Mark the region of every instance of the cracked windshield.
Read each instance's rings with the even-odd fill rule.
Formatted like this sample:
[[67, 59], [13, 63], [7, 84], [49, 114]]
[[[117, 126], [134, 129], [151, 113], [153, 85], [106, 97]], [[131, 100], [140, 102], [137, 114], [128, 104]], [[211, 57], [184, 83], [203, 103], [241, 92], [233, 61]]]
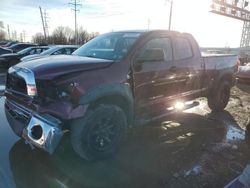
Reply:
[[193, 188], [250, 188], [250, 0], [127, 0], [0, 0], [0, 167], [0, 188]]

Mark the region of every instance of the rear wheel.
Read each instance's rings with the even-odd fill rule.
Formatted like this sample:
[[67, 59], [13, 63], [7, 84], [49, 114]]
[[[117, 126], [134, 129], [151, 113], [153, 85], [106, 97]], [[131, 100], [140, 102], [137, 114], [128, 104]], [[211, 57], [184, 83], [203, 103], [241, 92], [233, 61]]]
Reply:
[[89, 110], [83, 118], [78, 119], [74, 121], [71, 127], [71, 141], [73, 148], [77, 154], [81, 157], [86, 160], [92, 160], [103, 159], [112, 156], [117, 150], [120, 144], [123, 140], [127, 129], [127, 121], [126, 116], [123, 110], [119, 107], [114, 105], [108, 104], [102, 104], [92, 110]]
[[230, 96], [230, 88], [231, 90], [230, 83], [228, 81], [224, 80], [225, 81], [221, 81], [221, 84], [220, 82], [219, 86], [212, 90], [212, 91], [208, 97], [208, 104], [209, 108], [213, 111], [221, 111], [227, 106]]

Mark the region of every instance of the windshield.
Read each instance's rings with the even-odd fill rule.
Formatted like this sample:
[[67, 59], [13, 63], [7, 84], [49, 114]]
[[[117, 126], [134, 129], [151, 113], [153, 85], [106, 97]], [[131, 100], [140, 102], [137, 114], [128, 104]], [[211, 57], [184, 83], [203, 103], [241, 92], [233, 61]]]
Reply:
[[32, 47], [26, 48], [16, 53], [19, 54], [22, 55], [20, 54], [25, 54], [31, 50], [33, 48]]
[[84, 45], [74, 52], [73, 51], [73, 55], [77, 55], [81, 56], [98, 58], [112, 60], [119, 60], [123, 58], [128, 52], [131, 47], [135, 42], [137, 40], [141, 33], [137, 32], [131, 32], [127, 33], [121, 32], [123, 33], [111, 33], [102, 35], [93, 39]]

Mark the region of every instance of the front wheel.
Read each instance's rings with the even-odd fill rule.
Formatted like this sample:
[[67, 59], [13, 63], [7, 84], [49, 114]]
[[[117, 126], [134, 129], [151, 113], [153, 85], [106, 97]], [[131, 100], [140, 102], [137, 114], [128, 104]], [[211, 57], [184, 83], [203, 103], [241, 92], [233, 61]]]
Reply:
[[94, 109], [87, 111], [86, 115], [82, 118], [78, 119], [74, 121], [71, 127], [71, 141], [74, 151], [81, 157], [86, 160], [94, 160], [103, 159], [112, 156], [117, 151], [118, 147], [123, 140], [127, 129], [127, 121], [126, 116], [123, 110], [119, 107], [115, 105], [107, 104], [102, 104]]
[[230, 90], [231, 88], [229, 82], [224, 80], [225, 81], [221, 81], [217, 88], [213, 89], [211, 93], [209, 94], [208, 99], [208, 104], [209, 108], [213, 111], [221, 111], [227, 106], [230, 96]]

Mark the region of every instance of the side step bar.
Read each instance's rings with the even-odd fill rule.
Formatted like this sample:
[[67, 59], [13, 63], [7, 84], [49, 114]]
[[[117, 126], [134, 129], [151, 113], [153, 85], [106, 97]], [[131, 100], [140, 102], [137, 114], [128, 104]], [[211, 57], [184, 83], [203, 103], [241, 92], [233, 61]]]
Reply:
[[160, 119], [173, 114], [176, 113], [181, 112], [194, 107], [199, 105], [200, 103], [197, 101], [193, 101], [191, 102], [187, 102], [180, 104], [176, 106], [174, 106], [167, 108], [165, 113], [159, 115], [152, 118], [146, 119], [141, 119], [135, 120], [135, 125], [137, 125], [141, 126], [153, 121]]

